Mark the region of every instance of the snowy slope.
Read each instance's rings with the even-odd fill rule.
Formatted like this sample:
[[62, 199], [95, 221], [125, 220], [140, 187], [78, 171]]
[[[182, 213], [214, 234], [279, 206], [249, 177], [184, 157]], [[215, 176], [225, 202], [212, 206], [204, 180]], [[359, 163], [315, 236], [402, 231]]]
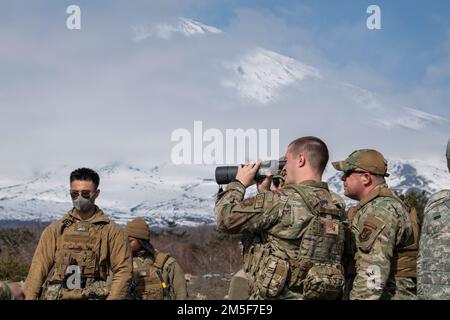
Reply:
[[148, 25], [149, 24], [137, 25], [133, 26], [132, 30], [133, 32], [133, 40], [137, 42], [153, 37], [165, 40], [171, 39], [174, 35], [178, 34], [182, 35], [186, 37], [190, 37], [199, 35], [214, 34], [219, 34], [223, 32], [221, 30], [211, 26], [206, 25], [194, 20], [186, 18], [180, 17], [175, 23], [171, 24], [167, 23], [163, 23]]
[[[153, 225], [166, 225], [173, 221], [180, 225], [194, 225], [214, 222], [213, 206], [218, 188], [214, 181], [214, 166], [199, 166], [181, 167], [168, 164], [163, 164], [146, 169], [124, 164], [114, 164], [98, 169], [101, 179], [101, 195], [97, 202], [113, 219], [122, 224], [136, 217], [143, 217]], [[53, 171], [40, 174], [30, 181], [19, 182], [0, 180], [0, 220], [17, 220], [28, 221], [32, 220], [51, 221], [59, 217], [71, 207], [68, 191], [68, 182], [69, 168], [63, 167]], [[402, 192], [412, 188], [423, 189], [430, 193], [450, 187], [450, 178], [444, 162], [432, 164], [416, 160], [391, 160], [389, 168], [391, 175], [388, 179], [389, 186]], [[331, 188], [342, 195], [342, 185], [338, 173], [329, 167], [325, 177]]]
[[227, 68], [233, 71], [234, 76], [230, 79], [223, 80], [222, 84], [227, 87], [235, 88], [242, 97], [253, 99], [263, 104], [265, 104], [276, 98], [276, 91], [280, 88], [308, 78], [322, 78], [320, 72], [315, 68], [302, 63], [292, 58], [261, 48], [257, 48], [252, 51], [247, 53], [236, 62], [226, 64]]

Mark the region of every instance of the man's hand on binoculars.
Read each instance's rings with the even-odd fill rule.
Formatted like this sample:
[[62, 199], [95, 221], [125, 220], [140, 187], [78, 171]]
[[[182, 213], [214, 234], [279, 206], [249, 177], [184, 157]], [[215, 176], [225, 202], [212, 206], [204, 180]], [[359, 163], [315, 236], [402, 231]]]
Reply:
[[238, 170], [237, 172], [236, 179], [240, 181], [246, 188], [254, 184], [255, 184], [255, 177], [261, 163], [261, 161], [258, 161], [255, 163], [242, 164], [238, 166]]
[[262, 192], [270, 191], [270, 189], [272, 182], [272, 176], [265, 176], [264, 180], [260, 182], [257, 182], [257, 189], [259, 193], [264, 193]]

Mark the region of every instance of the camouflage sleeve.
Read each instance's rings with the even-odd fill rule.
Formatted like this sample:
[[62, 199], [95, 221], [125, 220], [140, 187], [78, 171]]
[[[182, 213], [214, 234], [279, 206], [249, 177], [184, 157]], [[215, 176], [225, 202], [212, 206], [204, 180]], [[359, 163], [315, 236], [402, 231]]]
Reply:
[[422, 222], [421, 233], [419, 243], [419, 248], [417, 258], [417, 296], [419, 299], [423, 299], [424, 295], [423, 284], [423, 276], [424, 278], [423, 265], [424, 263], [422, 253], [425, 248], [426, 244], [429, 240], [429, 234], [427, 234], [425, 230], [428, 228], [429, 221], [429, 216], [425, 210], [424, 215], [424, 217]]
[[111, 226], [109, 239], [110, 259], [112, 275], [111, 284], [111, 290], [107, 300], [125, 299], [127, 296], [129, 287], [131, 283], [132, 273], [132, 256], [128, 241], [124, 233], [117, 225], [112, 223]]
[[227, 186], [227, 190], [220, 194], [215, 207], [216, 221], [219, 230], [231, 233], [240, 233], [249, 232], [253, 233], [258, 231], [267, 229], [274, 225], [279, 218], [279, 213], [278, 206], [280, 205], [277, 201], [279, 197], [272, 191], [261, 193], [254, 197], [248, 198], [244, 200], [245, 188], [240, 182], [232, 182]]
[[[417, 295], [419, 299], [430, 299], [430, 286], [424, 285], [424, 278], [428, 284], [432, 276], [442, 279], [441, 275], [438, 271], [446, 268], [438, 265], [429, 266], [434, 262], [439, 261], [446, 261], [445, 257], [448, 257], [448, 252], [443, 248], [440, 250], [436, 250], [437, 246], [446, 241], [445, 235], [450, 234], [449, 212], [450, 208], [446, 203], [450, 198], [450, 191], [444, 190], [432, 195], [425, 208], [421, 231], [417, 261]], [[436, 288], [445, 288], [445, 286], [441, 286], [435, 285]], [[438, 297], [443, 298], [440, 294]], [[429, 272], [433, 270], [436, 272]]]
[[54, 263], [56, 247], [56, 229], [55, 225], [51, 225], [45, 228], [41, 236], [33, 257], [25, 283], [25, 298], [28, 300], [35, 300], [39, 298], [41, 289]]
[[172, 288], [173, 288], [175, 300], [186, 300], [188, 295], [187, 290], [187, 284], [184, 275], [184, 273], [179, 264], [174, 260], [171, 264], [169, 264], [164, 273], [167, 273], [167, 277]]
[[0, 281], [0, 300], [12, 300], [12, 294], [10, 289], [7, 283]]
[[369, 207], [362, 217], [352, 225], [352, 230], [355, 235], [356, 245], [357, 250], [355, 259], [356, 261], [356, 275], [350, 295], [350, 299], [365, 300], [371, 300], [380, 299], [388, 280], [390, 272], [392, 259], [396, 242], [397, 224], [394, 219], [392, 213], [384, 208]]

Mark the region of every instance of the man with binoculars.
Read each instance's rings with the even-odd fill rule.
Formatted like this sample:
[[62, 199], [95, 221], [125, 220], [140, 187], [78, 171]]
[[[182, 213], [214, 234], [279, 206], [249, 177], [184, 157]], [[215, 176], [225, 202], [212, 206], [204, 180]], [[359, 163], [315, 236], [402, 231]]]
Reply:
[[[235, 179], [228, 184], [226, 191], [220, 193], [215, 208], [217, 226], [220, 230], [229, 233], [250, 233], [258, 240], [252, 242], [244, 254], [244, 270], [249, 278], [251, 299], [339, 299], [344, 282], [344, 276], [341, 261], [344, 243], [344, 228], [342, 224], [345, 206], [342, 200], [331, 194], [326, 183], [322, 182], [322, 175], [329, 159], [328, 149], [323, 141], [315, 137], [303, 137], [295, 140], [289, 144], [285, 157], [284, 169], [286, 173], [284, 187], [270, 191], [272, 173], [268, 173], [261, 182], [257, 175], [261, 162], [239, 165]], [[255, 196], [244, 200], [245, 190], [256, 182], [259, 193]]]

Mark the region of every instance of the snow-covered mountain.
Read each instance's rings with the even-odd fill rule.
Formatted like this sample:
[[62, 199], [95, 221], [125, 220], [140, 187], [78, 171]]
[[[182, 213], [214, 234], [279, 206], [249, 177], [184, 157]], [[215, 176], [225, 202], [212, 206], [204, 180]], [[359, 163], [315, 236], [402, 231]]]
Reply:
[[236, 62], [226, 64], [227, 68], [233, 71], [234, 78], [223, 80], [222, 84], [226, 87], [236, 88], [242, 97], [253, 99], [263, 104], [270, 102], [276, 97], [276, 93], [279, 88], [308, 78], [322, 78], [320, 72], [315, 68], [302, 63], [294, 59], [266, 49], [260, 48], [255, 48], [254, 50], [247, 53]]
[[169, 40], [173, 35], [178, 34], [182, 35], [186, 37], [190, 37], [198, 35], [213, 34], [219, 34], [223, 32], [219, 29], [199, 22], [188, 18], [180, 17], [172, 24], [167, 23], [149, 24], [142, 24], [133, 26], [132, 30], [133, 34], [133, 40], [137, 42], [144, 40], [151, 37], [154, 37], [165, 40]]
[[[214, 180], [214, 166], [197, 166], [183, 167], [165, 164], [146, 169], [124, 164], [116, 164], [103, 167], [98, 170], [101, 177], [101, 194], [97, 202], [114, 220], [122, 224], [136, 217], [143, 217], [153, 226], [165, 226], [174, 222], [179, 225], [196, 225], [204, 223], [214, 223], [214, 215], [213, 208], [218, 187]], [[43, 221], [51, 221], [58, 218], [71, 207], [68, 189], [68, 176], [71, 170], [65, 166], [54, 171], [38, 174], [32, 180], [19, 182], [0, 180], [0, 220]], [[444, 162], [432, 164], [416, 160], [390, 160], [390, 176], [387, 181], [392, 188], [405, 192], [411, 188], [425, 190], [430, 193], [450, 187], [450, 178]], [[331, 189], [342, 194], [342, 185], [339, 174], [330, 167], [325, 174]]]
[[[384, 129], [401, 128], [416, 130], [421, 130], [430, 125], [437, 127], [450, 127], [450, 121], [438, 115], [431, 114], [418, 109], [414, 106], [397, 105], [391, 101], [385, 101], [375, 93], [351, 83], [344, 83], [339, 79], [334, 79], [326, 72], [281, 53], [256, 46], [249, 45], [231, 52], [229, 57], [222, 56], [222, 72], [218, 73], [217, 84], [232, 92], [245, 101], [250, 101], [249, 105], [264, 107], [277, 102], [287, 88], [294, 88], [298, 95], [298, 100], [303, 101], [304, 97], [295, 89], [300, 89], [317, 82], [322, 94], [333, 96], [335, 101], [340, 101], [349, 108], [354, 108], [353, 113], [361, 112], [374, 121], [375, 124]], [[220, 36], [227, 33], [217, 28], [189, 18], [180, 17], [175, 20], [150, 24], [142, 24], [133, 26], [133, 39], [137, 42], [154, 39], [173, 40], [175, 35], [187, 38], [200, 37], [206, 41], [210, 36]]]

